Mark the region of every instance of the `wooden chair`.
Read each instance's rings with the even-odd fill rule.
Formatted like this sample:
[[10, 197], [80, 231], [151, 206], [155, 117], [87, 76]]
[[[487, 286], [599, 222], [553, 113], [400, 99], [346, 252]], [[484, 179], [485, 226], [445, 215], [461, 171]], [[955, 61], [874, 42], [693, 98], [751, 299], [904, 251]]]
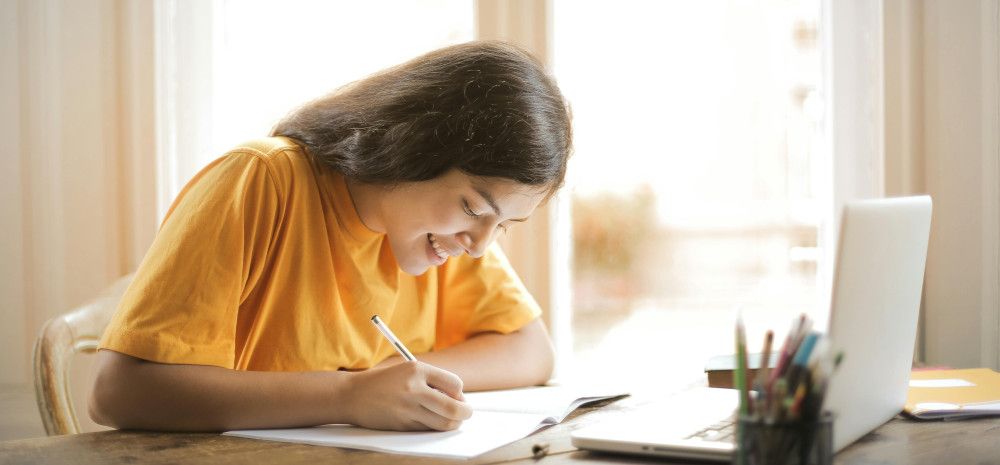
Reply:
[[68, 313], [51, 319], [45, 323], [34, 346], [34, 379], [36, 398], [43, 424], [48, 436], [80, 433], [80, 426], [72, 403], [68, 370], [73, 355], [80, 352], [91, 353], [96, 352], [100, 338], [113, 315], [122, 296], [132, 279], [132, 274], [119, 279], [96, 299]]

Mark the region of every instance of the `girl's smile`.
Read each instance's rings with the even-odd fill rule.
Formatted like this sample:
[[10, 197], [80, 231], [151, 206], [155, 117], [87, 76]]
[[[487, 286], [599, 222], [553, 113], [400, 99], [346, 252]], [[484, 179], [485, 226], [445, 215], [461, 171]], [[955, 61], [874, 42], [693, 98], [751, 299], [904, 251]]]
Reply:
[[444, 250], [437, 241], [435, 237], [431, 232], [427, 234], [428, 243], [430, 248], [429, 255], [432, 266], [438, 266], [444, 263], [452, 254]]
[[500, 232], [512, 222], [524, 221], [545, 198], [547, 191], [505, 179], [474, 177], [454, 169], [432, 180], [385, 186], [347, 182], [358, 216], [370, 230], [386, 234], [390, 246], [400, 268], [411, 275], [422, 275], [429, 267], [442, 265], [451, 257], [467, 254], [475, 258], [480, 257]]

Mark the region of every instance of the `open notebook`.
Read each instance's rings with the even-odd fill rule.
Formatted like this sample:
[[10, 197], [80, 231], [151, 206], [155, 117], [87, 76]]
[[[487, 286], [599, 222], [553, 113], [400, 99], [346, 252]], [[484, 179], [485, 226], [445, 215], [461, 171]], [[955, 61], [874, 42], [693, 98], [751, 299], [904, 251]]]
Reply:
[[458, 430], [443, 432], [398, 432], [373, 430], [350, 425], [339, 424], [305, 428], [229, 431], [225, 435], [248, 438], [350, 448], [411, 455], [452, 458], [471, 458], [524, 437], [546, 426], [561, 422], [572, 411], [585, 404], [626, 395], [622, 393], [593, 395], [571, 387], [536, 387], [465, 394], [466, 400], [473, 409], [473, 414]]

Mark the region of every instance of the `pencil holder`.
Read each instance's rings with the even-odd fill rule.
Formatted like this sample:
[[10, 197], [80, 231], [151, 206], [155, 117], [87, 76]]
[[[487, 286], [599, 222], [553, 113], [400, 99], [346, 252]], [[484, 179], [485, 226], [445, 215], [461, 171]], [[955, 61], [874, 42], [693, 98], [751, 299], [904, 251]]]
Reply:
[[827, 413], [814, 421], [786, 421], [780, 422], [768, 421], [759, 417], [741, 417], [737, 424], [737, 446], [733, 464], [741, 465], [830, 465], [833, 461], [833, 443], [832, 439], [833, 419], [831, 414]]

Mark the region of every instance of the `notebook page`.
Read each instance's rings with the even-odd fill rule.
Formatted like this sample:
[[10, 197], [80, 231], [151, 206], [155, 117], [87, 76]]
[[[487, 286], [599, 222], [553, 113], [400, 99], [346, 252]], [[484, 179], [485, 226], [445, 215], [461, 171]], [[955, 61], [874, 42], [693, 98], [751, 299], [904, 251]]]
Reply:
[[544, 415], [540, 414], [475, 411], [470, 419], [465, 421], [458, 430], [443, 432], [400, 432], [372, 430], [349, 425], [329, 425], [307, 428], [229, 431], [223, 434], [230, 436], [326, 446], [334, 446], [384, 452], [433, 457], [467, 459], [520, 439], [532, 433], [542, 426]]
[[465, 393], [466, 400], [473, 409], [473, 415], [456, 430], [445, 432], [399, 432], [372, 430], [350, 425], [329, 425], [307, 428], [251, 430], [230, 431], [222, 434], [237, 437], [359, 449], [411, 455], [452, 458], [470, 458], [528, 436], [542, 427], [562, 421], [570, 412], [583, 403], [619, 396], [620, 394], [594, 396], [592, 390], [587, 397], [581, 397], [582, 389], [558, 386]]
[[476, 411], [490, 411], [541, 414], [547, 423], [557, 423], [562, 421], [567, 415], [580, 406], [587, 403], [624, 395], [620, 393], [596, 393], [576, 387], [562, 386], [542, 386], [503, 390], [469, 393], [465, 393], [466, 402]]

